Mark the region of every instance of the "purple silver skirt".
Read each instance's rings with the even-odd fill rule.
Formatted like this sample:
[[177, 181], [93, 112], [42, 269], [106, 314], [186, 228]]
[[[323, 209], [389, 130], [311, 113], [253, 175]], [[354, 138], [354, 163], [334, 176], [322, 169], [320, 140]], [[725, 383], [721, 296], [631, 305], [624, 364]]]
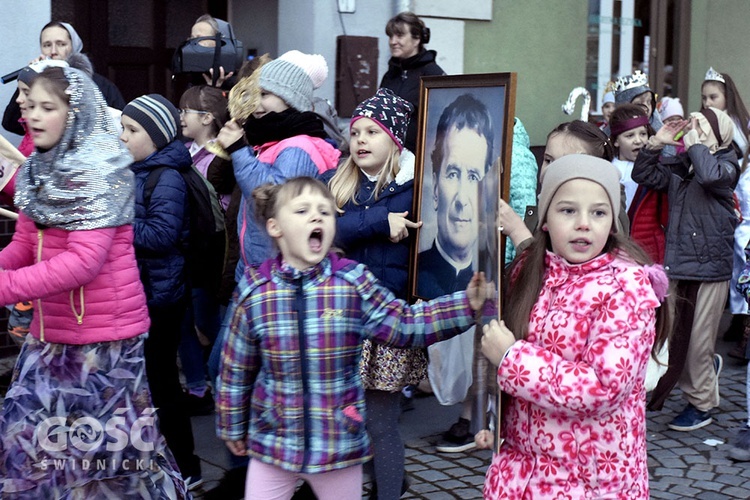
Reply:
[[179, 499], [188, 498], [186, 487], [164, 439], [159, 432], [146, 378], [143, 346], [145, 335], [125, 340], [83, 345], [44, 343], [28, 335], [14, 369], [13, 380], [5, 398], [0, 416], [0, 497], [4, 499], [41, 498], [67, 499], [112, 498]]

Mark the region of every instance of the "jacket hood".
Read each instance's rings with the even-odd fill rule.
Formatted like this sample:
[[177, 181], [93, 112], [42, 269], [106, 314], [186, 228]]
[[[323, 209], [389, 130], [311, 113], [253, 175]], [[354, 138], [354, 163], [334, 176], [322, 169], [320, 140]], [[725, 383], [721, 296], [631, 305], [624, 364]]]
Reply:
[[317, 166], [319, 174], [335, 169], [337, 166], [341, 155], [341, 151], [337, 149], [326, 140], [318, 137], [313, 137], [305, 135], [299, 135], [276, 142], [266, 143], [261, 147], [255, 149], [259, 152], [258, 157], [262, 161], [273, 163], [278, 155], [287, 148], [292, 147], [298, 147], [307, 152], [313, 162]]
[[415, 156], [411, 151], [404, 149], [401, 153], [399, 161], [399, 165], [400, 169], [395, 180], [396, 184], [400, 186], [414, 179]]

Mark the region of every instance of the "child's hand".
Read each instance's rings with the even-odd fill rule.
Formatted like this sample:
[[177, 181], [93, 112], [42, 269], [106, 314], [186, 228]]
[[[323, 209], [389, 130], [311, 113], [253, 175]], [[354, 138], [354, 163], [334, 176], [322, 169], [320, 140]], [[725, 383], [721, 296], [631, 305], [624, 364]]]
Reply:
[[[230, 72], [225, 75], [225, 71], [222, 65], [219, 68], [219, 75], [215, 87], [220, 88], [226, 80], [233, 76], [234, 72]], [[207, 85], [213, 86], [213, 68], [210, 68], [207, 73], [203, 73], [204, 80], [205, 80]]]
[[484, 325], [483, 330], [483, 335], [481, 341], [482, 354], [495, 366], [499, 365], [508, 350], [516, 340], [513, 334], [505, 325], [504, 321], [492, 320], [489, 325]]
[[678, 120], [666, 123], [665, 123], [649, 141], [649, 145], [654, 148], [659, 148], [665, 145], [671, 145], [678, 146], [681, 144], [673, 139], [674, 137], [690, 123], [686, 120]]
[[217, 142], [225, 149], [244, 137], [244, 129], [234, 120], [229, 120], [220, 131], [216, 139]]
[[474, 437], [475, 443], [478, 449], [491, 449], [494, 444], [494, 435], [492, 431], [487, 429], [483, 429], [478, 432]]
[[466, 289], [466, 293], [470, 303], [470, 307], [475, 311], [479, 310], [483, 307], [486, 300], [494, 298], [495, 293], [494, 288], [494, 284], [490, 282], [488, 283], [483, 272], [475, 273], [474, 274]]
[[388, 213], [388, 219], [390, 230], [389, 240], [396, 243], [408, 237], [408, 228], [418, 228], [422, 226], [422, 222], [413, 222], [406, 218], [408, 215], [408, 211], [398, 213], [394, 212]]
[[498, 213], [497, 222], [498, 230], [503, 234], [508, 235], [515, 246], [527, 239], [532, 238], [532, 233], [529, 231], [524, 222], [508, 204], [508, 203], [499, 198], [498, 207]]
[[244, 440], [226, 440], [225, 443], [228, 448], [233, 455], [238, 456], [247, 456], [247, 451], [246, 444]]

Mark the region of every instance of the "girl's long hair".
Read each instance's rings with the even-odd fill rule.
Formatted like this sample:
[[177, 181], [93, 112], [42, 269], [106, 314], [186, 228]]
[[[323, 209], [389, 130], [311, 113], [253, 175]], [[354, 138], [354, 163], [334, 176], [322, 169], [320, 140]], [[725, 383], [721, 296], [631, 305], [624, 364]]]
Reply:
[[[504, 319], [507, 326], [515, 335], [517, 339], [525, 339], [527, 335], [531, 311], [541, 292], [546, 272], [545, 258], [546, 252], [551, 246], [548, 232], [537, 229], [534, 234], [533, 243], [511, 263], [508, 273], [510, 277], [508, 289], [505, 294]], [[604, 253], [616, 252], [620, 256], [641, 265], [648, 265], [653, 263], [649, 256], [634, 242], [618, 233], [610, 234], [603, 250]], [[673, 307], [673, 294], [669, 294], [656, 311], [656, 335], [651, 354], [654, 359], [667, 340], [671, 331]]]
[[[745, 138], [746, 142], [750, 145], [750, 114], [747, 109], [732, 78], [727, 73], [721, 73], [725, 80], [725, 83], [717, 80], [705, 80], [701, 86], [701, 93], [704, 86], [708, 83], [716, 83], [722, 90], [725, 97], [726, 108], [725, 112], [729, 115], [740, 129]], [[747, 153], [744, 156], [741, 167], [743, 172], [747, 168], [748, 160], [750, 153], [750, 146]], [[704, 104], [701, 103], [701, 109]]]
[[[329, 187], [334, 197], [337, 207], [340, 208], [350, 201], [357, 204], [355, 197], [360, 185], [361, 176], [364, 175], [354, 161], [353, 156], [349, 156], [339, 167], [334, 175], [329, 182]], [[390, 155], [387, 160], [378, 177], [373, 195], [375, 200], [377, 200], [381, 191], [386, 187], [391, 180], [395, 179], [399, 171], [399, 167], [400, 153], [396, 144], [392, 141], [392, 149]]]

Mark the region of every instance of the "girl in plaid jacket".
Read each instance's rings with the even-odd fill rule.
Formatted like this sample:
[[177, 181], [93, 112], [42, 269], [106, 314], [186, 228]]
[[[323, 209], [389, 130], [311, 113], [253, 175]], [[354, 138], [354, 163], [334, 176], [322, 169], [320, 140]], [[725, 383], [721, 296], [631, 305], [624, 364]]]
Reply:
[[369, 439], [365, 429], [364, 389], [358, 372], [362, 341], [367, 338], [390, 346], [423, 347], [461, 333], [474, 323], [474, 312], [483, 306], [488, 288], [482, 275], [476, 274], [465, 291], [410, 307], [377, 281], [365, 266], [342, 258], [330, 251], [336, 228], [336, 206], [332, 196], [322, 182], [303, 176], [279, 185], [262, 186], [255, 191], [256, 214], [264, 219], [266, 228], [281, 252], [257, 268], [248, 267], [233, 298], [233, 305], [227, 316], [227, 338], [222, 354], [217, 403], [217, 433], [235, 455], [250, 455], [246, 499], [291, 499], [298, 478], [307, 480], [319, 499], [357, 499], [361, 497], [362, 464], [371, 458]]

